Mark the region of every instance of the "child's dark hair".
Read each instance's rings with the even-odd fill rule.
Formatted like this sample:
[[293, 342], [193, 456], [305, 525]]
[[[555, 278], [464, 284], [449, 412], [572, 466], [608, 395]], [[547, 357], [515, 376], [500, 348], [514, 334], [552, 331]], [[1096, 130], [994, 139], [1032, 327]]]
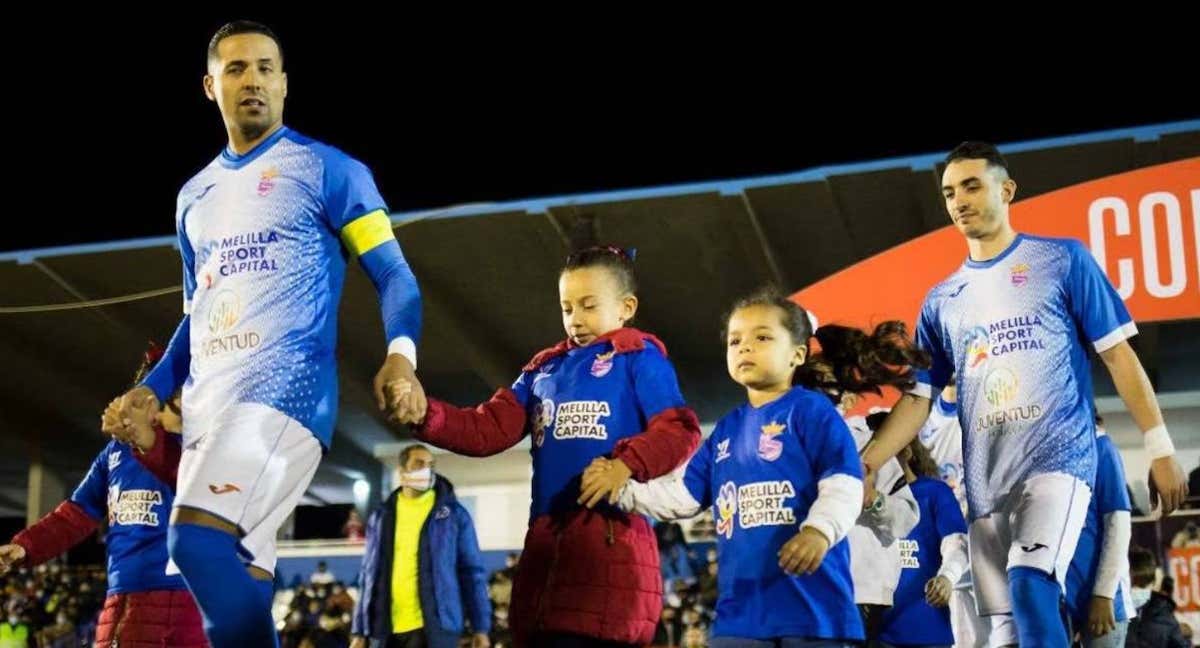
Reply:
[[564, 273], [571, 270], [594, 267], [604, 267], [609, 269], [617, 279], [621, 290], [625, 293], [630, 294], [636, 293], [637, 287], [633, 264], [635, 250], [622, 248], [610, 245], [587, 247], [573, 252], [568, 258], [561, 272]]
[[908, 447], [911, 452], [911, 456], [908, 462], [910, 469], [919, 477], [923, 476], [935, 479], [939, 479], [941, 475], [940, 469], [937, 463], [933, 458], [930, 452], [922, 443], [918, 437], [911, 442]]
[[1156, 573], [1156, 561], [1153, 552], [1139, 546], [1132, 546], [1128, 555], [1131, 582], [1134, 587], [1145, 588], [1153, 585]]
[[[915, 347], [907, 333], [907, 327], [902, 321], [890, 320], [881, 323], [870, 333], [855, 327], [827, 324], [814, 331], [807, 311], [773, 287], [766, 287], [738, 300], [725, 318], [726, 325], [736, 310], [754, 306], [770, 306], [780, 310], [782, 324], [796, 344], [802, 344], [809, 348], [809, 355], [804, 364], [796, 369], [793, 382], [825, 393], [837, 404], [845, 392], [859, 393], [864, 392], [880, 393], [880, 388], [886, 384], [905, 391], [915, 386], [914, 370], [929, 367], [929, 355]], [[814, 336], [820, 345], [820, 352], [813, 356], [809, 341]]]

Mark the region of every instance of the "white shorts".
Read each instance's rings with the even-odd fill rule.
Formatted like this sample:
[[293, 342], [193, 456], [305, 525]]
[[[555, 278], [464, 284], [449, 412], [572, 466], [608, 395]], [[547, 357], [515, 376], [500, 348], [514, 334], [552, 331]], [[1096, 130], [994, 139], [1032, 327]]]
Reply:
[[955, 648], [986, 648], [991, 634], [991, 622], [989, 618], [978, 616], [973, 588], [969, 586], [955, 588], [951, 595], [949, 604], [950, 618]]
[[[256, 403], [239, 403], [227, 409], [212, 420], [207, 432], [184, 448], [181, 456], [174, 507], [197, 509], [219, 517], [237, 526], [241, 534], [240, 549], [246, 562], [273, 574], [276, 562], [276, 534], [305, 492], [315, 473], [322, 456], [321, 444], [303, 425], [275, 409]], [[179, 573], [172, 561], [167, 568], [167, 574]]]
[[1013, 567], [1032, 567], [1055, 577], [1065, 593], [1065, 577], [1083, 526], [1091, 495], [1090, 487], [1074, 477], [1064, 473], [1046, 473], [1031, 477], [1012, 491], [997, 510], [988, 516], [974, 520], [969, 527], [969, 548], [973, 587], [979, 616], [992, 616], [991, 646], [1002, 646], [1016, 643], [1015, 626], [1011, 619], [1012, 608], [1007, 573]]

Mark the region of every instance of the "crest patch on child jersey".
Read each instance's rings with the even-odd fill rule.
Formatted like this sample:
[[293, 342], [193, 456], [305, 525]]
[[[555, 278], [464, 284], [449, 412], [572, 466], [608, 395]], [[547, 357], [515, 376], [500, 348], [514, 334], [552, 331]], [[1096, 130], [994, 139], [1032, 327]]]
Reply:
[[784, 432], [787, 425], [774, 422], [761, 427], [761, 433], [758, 446], [758, 453], [759, 457], [767, 461], [775, 461], [780, 457], [783, 447], [782, 441], [776, 438]]
[[611, 351], [607, 353], [597, 354], [592, 364], [590, 371], [591, 375], [598, 378], [603, 377], [611, 371], [613, 364], [613, 359], [615, 355], [615, 351]]

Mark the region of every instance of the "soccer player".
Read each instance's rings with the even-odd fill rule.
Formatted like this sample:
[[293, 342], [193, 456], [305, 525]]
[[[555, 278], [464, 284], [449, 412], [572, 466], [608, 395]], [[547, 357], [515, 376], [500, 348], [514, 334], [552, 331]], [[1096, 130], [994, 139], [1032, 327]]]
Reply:
[[966, 141], [947, 155], [941, 190], [952, 222], [966, 238], [969, 256], [962, 266], [928, 293], [918, 319], [916, 342], [932, 354], [932, 367], [922, 375], [918, 387], [901, 398], [864, 457], [869, 481], [874, 471], [914, 438], [930, 412], [931, 399], [955, 373], [963, 436], [972, 576], [980, 614], [993, 616], [991, 645], [1067, 646], [1067, 631], [1058, 611], [1064, 577], [1082, 527], [1096, 471], [1095, 433], [1091, 400], [1092, 390], [1086, 344], [1097, 351], [1143, 435], [1152, 462], [1151, 477], [1161, 491], [1164, 513], [1179, 507], [1188, 490], [1149, 380], [1127, 340], [1137, 330], [1122, 301], [1086, 249], [1078, 241], [1017, 234], [1011, 227], [1008, 208], [1018, 189], [1001, 154], [990, 144]]
[[291, 130], [281, 121], [288, 83], [280, 41], [265, 25], [242, 21], [224, 25], [209, 42], [204, 92], [219, 108], [228, 136], [228, 147], [179, 190], [176, 221], [183, 264], [185, 315], [163, 359], [142, 384], [123, 396], [124, 413], [149, 401], [156, 405], [183, 384], [184, 421], [183, 448], [168, 543], [171, 556], [201, 608], [213, 646], [270, 646], [276, 642], [269, 607], [277, 530], [306, 489], [332, 436], [337, 402], [335, 347], [338, 308], [348, 256], [355, 256], [379, 292], [388, 343], [386, 360], [375, 378], [376, 399], [383, 410], [382, 384], [402, 378], [413, 386], [391, 411], [401, 421], [415, 421], [424, 416], [425, 399], [415, 375], [421, 304], [417, 285], [394, 237], [385, 205], [366, 166], [341, 151]]

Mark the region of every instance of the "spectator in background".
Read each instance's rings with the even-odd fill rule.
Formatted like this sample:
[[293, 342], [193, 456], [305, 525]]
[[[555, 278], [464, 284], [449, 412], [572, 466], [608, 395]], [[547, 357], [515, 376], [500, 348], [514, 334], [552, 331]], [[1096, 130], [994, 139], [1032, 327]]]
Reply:
[[710, 610], [715, 609], [718, 595], [718, 587], [717, 580], [718, 564], [714, 559], [706, 565], [706, 568], [699, 578], [698, 583], [698, 600], [704, 607]]
[[365, 525], [357, 509], [352, 508], [348, 514], [348, 518], [343, 527], [342, 532], [344, 537], [353, 542], [360, 542], [365, 541]]
[[662, 573], [664, 578], [664, 592], [670, 591], [673, 582], [680, 581], [688, 584], [695, 582], [695, 575], [688, 560], [687, 546], [680, 524], [673, 522], [660, 522], [655, 526]]
[[510, 582], [514, 579], [520, 556], [520, 552], [510, 552], [506, 557], [505, 568], [499, 572], [509, 579]]
[[1137, 610], [1137, 617], [1130, 621], [1125, 644], [1127, 648], [1185, 648], [1191, 645], [1184, 637], [1174, 613], [1176, 605], [1173, 599], [1155, 587], [1159, 577], [1153, 553], [1140, 547], [1132, 547], [1129, 557], [1133, 604]]
[[38, 634], [39, 647], [47, 648], [71, 648], [78, 645], [75, 633], [75, 626], [70, 620], [68, 613], [64, 610], [57, 613], [54, 625], [41, 630]]
[[331, 590], [327, 602], [327, 608], [339, 613], [353, 614], [355, 602], [341, 583], [335, 583], [331, 586]]
[[682, 638], [682, 624], [676, 607], [664, 605], [652, 645], [658, 647], [673, 648], [679, 646]]
[[708, 633], [707, 628], [700, 626], [695, 626], [687, 629], [684, 633], [682, 648], [705, 648], [708, 644], [707, 638]]
[[1200, 547], [1200, 527], [1190, 520], [1183, 529], [1176, 533], [1171, 542], [1171, 548], [1177, 548]]
[[492, 613], [478, 541], [470, 514], [458, 501], [449, 482], [434, 472], [434, 457], [427, 447], [416, 443], [403, 448], [398, 459], [401, 486], [369, 517], [365, 549], [359, 579], [361, 593], [352, 621], [353, 648], [455, 648], [468, 620], [471, 628], [473, 648], [489, 648]]
[[317, 585], [327, 585], [333, 583], [335, 579], [334, 575], [327, 570], [327, 565], [325, 561], [319, 561], [315, 572], [310, 577], [310, 583]]

